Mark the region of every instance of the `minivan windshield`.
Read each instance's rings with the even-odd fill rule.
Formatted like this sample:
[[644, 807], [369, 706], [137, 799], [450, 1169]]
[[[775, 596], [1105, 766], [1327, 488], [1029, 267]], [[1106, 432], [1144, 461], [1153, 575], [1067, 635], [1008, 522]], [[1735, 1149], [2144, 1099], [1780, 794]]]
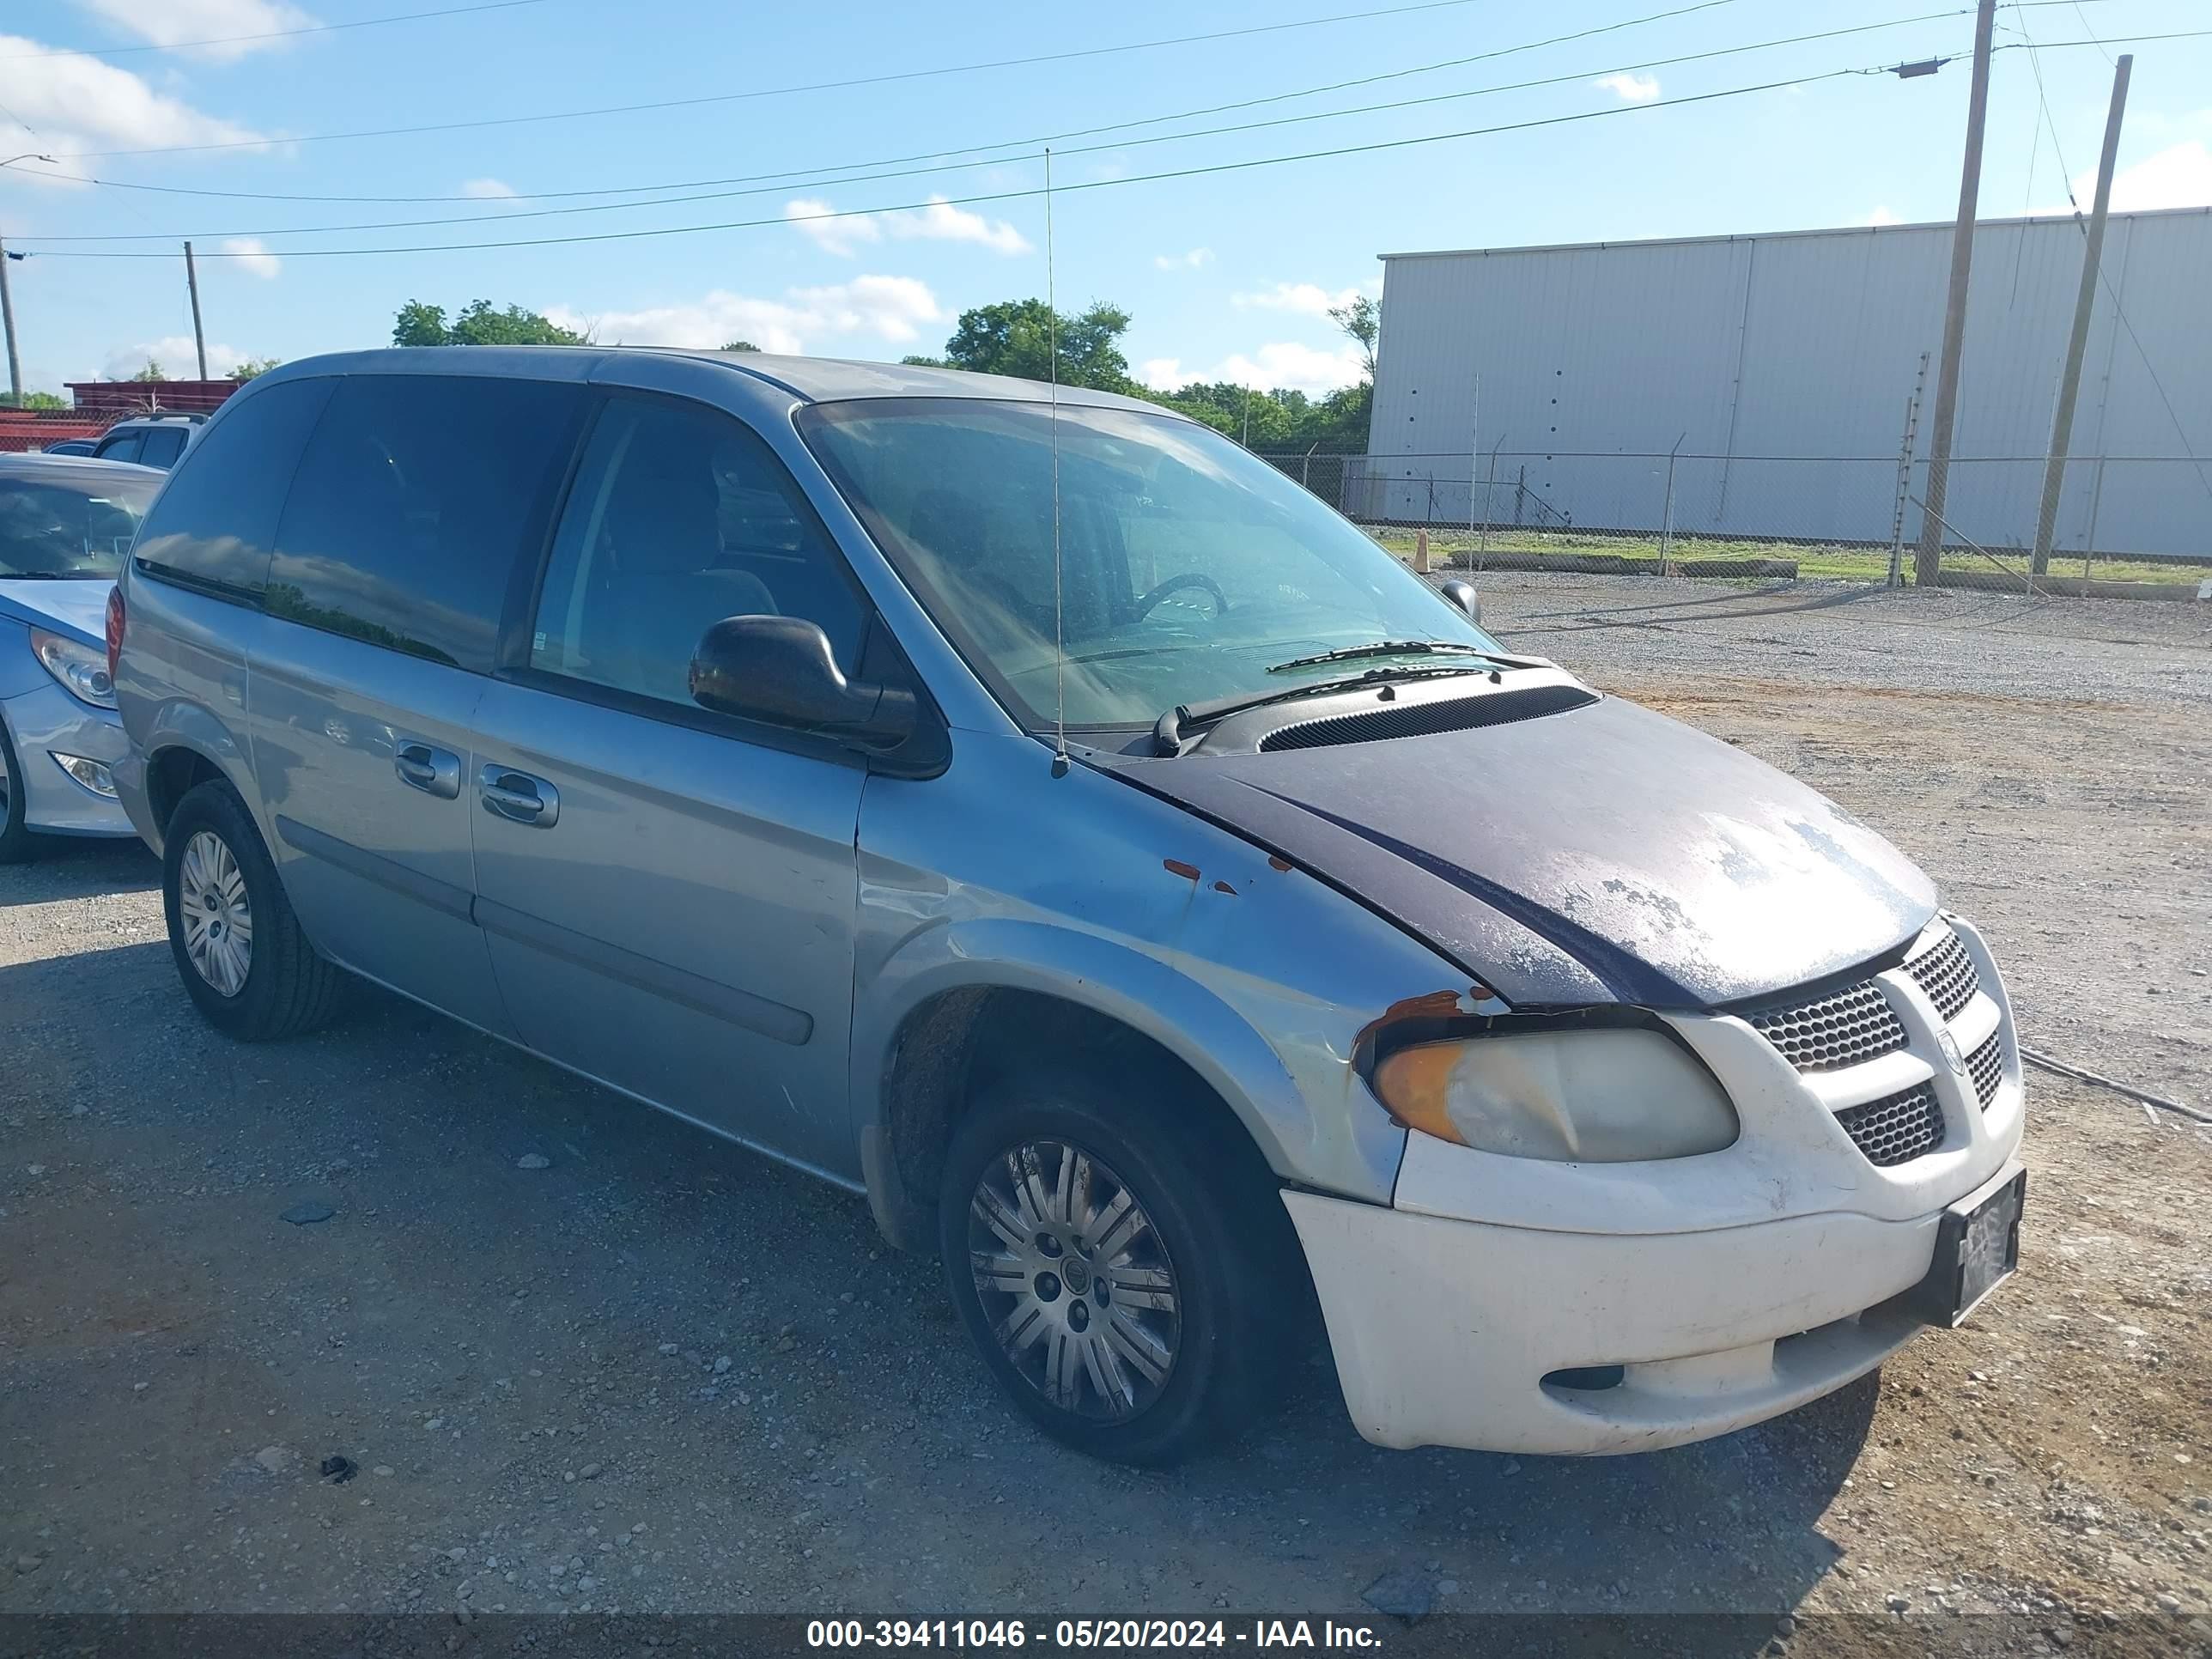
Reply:
[[119, 466], [80, 482], [43, 472], [31, 476], [0, 477], [0, 580], [27, 578], [115, 578], [143, 515], [164, 479], [158, 472], [140, 476]]
[[[1059, 675], [1054, 612], [1065, 646], [1066, 722], [1072, 727], [1151, 726], [1167, 708], [1274, 693], [1390, 665], [1391, 653], [1361, 653], [1358, 662], [1297, 661], [1385, 641], [1404, 646], [1403, 664], [1434, 670], [1453, 660], [1423, 646], [1497, 652], [1497, 643], [1397, 560], [1284, 473], [1211, 429], [1174, 416], [1090, 406], [1047, 404], [961, 398], [906, 398], [817, 404], [800, 415], [801, 434], [869, 532], [992, 690], [1033, 728], [1052, 724]], [[1055, 484], [1060, 558], [1057, 585], [1053, 556]]]

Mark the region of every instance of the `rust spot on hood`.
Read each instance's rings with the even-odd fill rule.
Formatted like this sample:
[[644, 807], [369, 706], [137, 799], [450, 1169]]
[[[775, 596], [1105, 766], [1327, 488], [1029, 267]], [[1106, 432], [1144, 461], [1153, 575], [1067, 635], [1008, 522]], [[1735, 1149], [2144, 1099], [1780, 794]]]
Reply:
[[1201, 872], [1195, 866], [1180, 860], [1168, 859], [1164, 860], [1164, 867], [1171, 873], [1192, 881], [1200, 879]]
[[1267, 862], [1275, 871], [1285, 872], [1291, 871], [1294, 866], [1287, 860], [1279, 856], [1271, 855]]

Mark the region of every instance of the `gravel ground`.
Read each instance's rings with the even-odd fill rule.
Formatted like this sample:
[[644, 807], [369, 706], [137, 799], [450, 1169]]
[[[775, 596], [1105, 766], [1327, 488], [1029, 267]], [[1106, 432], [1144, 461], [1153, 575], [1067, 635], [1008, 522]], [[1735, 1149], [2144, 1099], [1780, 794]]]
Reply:
[[[1182, 1471], [1139, 1474], [1062, 1454], [1016, 1422], [966, 1350], [933, 1265], [886, 1250], [859, 1201], [661, 1118], [410, 1006], [368, 994], [330, 1031], [285, 1047], [234, 1047], [198, 1022], [173, 980], [150, 860], [137, 847], [77, 845], [0, 876], [0, 1614], [112, 1611], [1198, 1613], [1219, 1608], [1373, 1617], [1360, 1595], [1382, 1573], [1405, 1573], [1443, 1610], [1901, 1614], [1931, 1647], [1960, 1645], [1958, 1613], [2000, 1612], [2006, 1650], [2107, 1638], [2202, 1648], [2212, 1633], [2212, 1129], [2098, 1090], [2032, 1074], [2026, 1271], [1960, 1331], [1926, 1334], [1870, 1382], [1796, 1415], [1699, 1448], [1593, 1462], [1374, 1449], [1356, 1438], [1317, 1358], [1279, 1420]], [[2203, 1109], [2212, 1038], [2212, 606], [2021, 600], [1807, 584], [1720, 587], [1628, 579], [1499, 576], [1483, 583], [1492, 624], [1510, 639], [1734, 740], [1840, 798], [1926, 866], [2005, 962], [2027, 1042]]]

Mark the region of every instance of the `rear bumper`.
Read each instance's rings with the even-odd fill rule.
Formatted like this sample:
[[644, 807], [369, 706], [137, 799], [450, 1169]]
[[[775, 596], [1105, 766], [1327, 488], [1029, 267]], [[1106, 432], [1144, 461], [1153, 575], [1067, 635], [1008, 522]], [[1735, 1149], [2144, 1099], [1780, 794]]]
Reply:
[[98, 762], [112, 768], [129, 750], [118, 714], [84, 704], [51, 682], [0, 701], [0, 721], [4, 721], [17, 756], [19, 776], [14, 785], [23, 792], [26, 824], [42, 832], [98, 836], [126, 836], [137, 833], [118, 798], [98, 793], [63, 770], [53, 757], [63, 754]]

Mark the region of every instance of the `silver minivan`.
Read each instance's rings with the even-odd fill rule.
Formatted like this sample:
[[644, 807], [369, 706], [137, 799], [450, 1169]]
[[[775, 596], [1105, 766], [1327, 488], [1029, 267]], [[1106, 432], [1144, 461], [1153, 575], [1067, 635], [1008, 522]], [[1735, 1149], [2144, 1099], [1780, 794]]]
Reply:
[[1102, 1456], [1166, 1462], [1252, 1421], [1322, 1316], [1351, 1418], [1371, 1441], [1583, 1455], [1675, 1445], [1772, 1417], [1868, 1373], [1922, 1326], [1961, 1321], [2017, 1263], [2023, 1090], [2005, 989], [1982, 939], [1878, 834], [1780, 772], [1492, 639], [1464, 586], [1440, 593], [1291, 479], [1207, 428], [1134, 400], [915, 367], [627, 349], [460, 349], [371, 352], [290, 363], [236, 393], [189, 450], [139, 532], [106, 631], [130, 754], [114, 770], [130, 817], [162, 858], [168, 931], [185, 990], [216, 1027], [248, 1041], [311, 1030], [356, 975], [860, 1194], [896, 1245], [933, 1251], [983, 1362], [1047, 1432]]

